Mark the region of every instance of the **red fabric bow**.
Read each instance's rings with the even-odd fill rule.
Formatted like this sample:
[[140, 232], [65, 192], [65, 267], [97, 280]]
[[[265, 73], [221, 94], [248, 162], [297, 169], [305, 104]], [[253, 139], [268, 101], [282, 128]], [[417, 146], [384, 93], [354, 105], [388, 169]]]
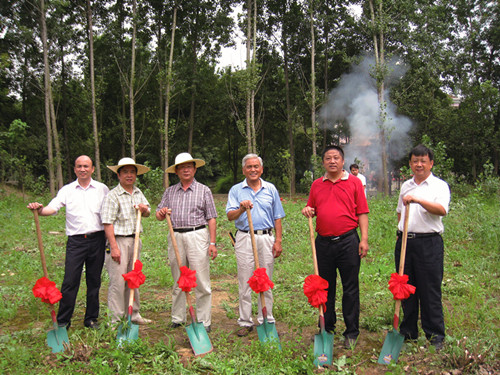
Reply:
[[54, 282], [45, 277], [41, 277], [41, 278], [37, 280], [35, 285], [32, 289], [33, 294], [37, 298], [41, 298], [42, 302], [46, 303], [53, 304], [57, 303], [62, 297], [61, 293]]
[[397, 273], [392, 273], [390, 279], [388, 283], [389, 285], [389, 289], [392, 293], [394, 297], [394, 300], [403, 300], [408, 298], [412, 294], [414, 294], [416, 289], [415, 286], [408, 284], [409, 277], [405, 274], [401, 276]]
[[248, 283], [253, 291], [256, 293], [261, 293], [274, 288], [274, 284], [269, 278], [266, 272], [266, 268], [257, 268], [253, 273], [253, 274], [248, 281]]
[[322, 304], [324, 312], [326, 309], [326, 304], [328, 292], [327, 289], [329, 285], [327, 280], [324, 279], [318, 275], [311, 275], [307, 276], [303, 285], [303, 289], [304, 293], [308, 298], [308, 302], [314, 307], [319, 308]]
[[137, 288], [144, 283], [146, 278], [142, 271], [143, 264], [140, 260], [136, 260], [133, 270], [125, 274], [122, 274], [123, 278], [127, 281], [128, 287], [131, 289], [135, 289]]
[[196, 280], [196, 270], [192, 270], [190, 269], [186, 266], [181, 266], [180, 269], [181, 274], [179, 278], [178, 283], [180, 289], [185, 292], [190, 292], [193, 287], [194, 289], [197, 285]]

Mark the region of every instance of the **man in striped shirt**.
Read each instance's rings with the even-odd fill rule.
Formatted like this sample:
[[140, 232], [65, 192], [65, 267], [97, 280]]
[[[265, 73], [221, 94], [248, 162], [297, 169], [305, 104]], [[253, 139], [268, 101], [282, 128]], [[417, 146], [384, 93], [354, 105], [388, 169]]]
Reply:
[[[212, 298], [210, 278], [210, 258], [214, 260], [217, 255], [216, 240], [216, 220], [217, 214], [212, 194], [208, 187], [196, 181], [194, 177], [197, 169], [206, 163], [200, 159], [193, 159], [189, 153], [181, 153], [175, 157], [175, 164], [166, 169], [166, 173], [175, 173], [179, 178], [180, 182], [166, 189], [156, 212], [156, 218], [161, 221], [170, 215], [179, 251], [182, 264], [196, 271], [196, 279], [197, 285], [195, 289], [198, 322], [202, 322], [209, 333], [211, 329], [211, 306]], [[180, 274], [179, 269], [170, 237], [168, 241], [168, 252], [172, 275], [174, 280], [172, 299], [172, 328], [177, 328], [186, 322], [186, 297], [177, 284]]]

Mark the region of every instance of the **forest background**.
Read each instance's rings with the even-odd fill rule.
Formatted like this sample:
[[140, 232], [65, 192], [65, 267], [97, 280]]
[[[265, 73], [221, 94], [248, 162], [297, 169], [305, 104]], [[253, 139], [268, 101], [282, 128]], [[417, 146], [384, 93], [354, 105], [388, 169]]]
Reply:
[[[60, 186], [74, 179], [72, 172], [74, 158], [85, 153], [95, 160], [97, 178], [112, 186], [116, 181], [105, 165], [114, 165], [121, 157], [130, 156], [154, 169], [141, 182], [157, 196], [169, 181], [162, 171], [172, 163], [176, 154], [187, 151], [207, 162], [196, 177], [213, 188], [214, 193], [225, 193], [239, 178], [241, 157], [248, 152], [258, 152], [265, 161], [265, 178], [275, 183], [282, 194], [308, 191], [312, 179], [320, 173], [318, 155], [326, 144], [340, 144], [346, 146], [346, 164], [357, 160], [373, 189], [388, 195], [394, 187], [389, 184], [400, 177], [400, 167], [407, 165], [406, 154], [412, 146], [423, 141], [441, 149], [448, 182], [475, 182], [482, 172], [498, 176], [500, 133], [500, 51], [499, 2], [483, 0], [433, 1], [427, 0], [409, 1], [225, 0], [175, 1], [153, 0], [82, 1], [50, 0], [14, 0], [0, 3], [0, 182], [12, 183], [23, 189], [54, 194]], [[244, 67], [220, 65], [221, 50], [235, 45], [237, 31], [244, 37], [246, 56]]]

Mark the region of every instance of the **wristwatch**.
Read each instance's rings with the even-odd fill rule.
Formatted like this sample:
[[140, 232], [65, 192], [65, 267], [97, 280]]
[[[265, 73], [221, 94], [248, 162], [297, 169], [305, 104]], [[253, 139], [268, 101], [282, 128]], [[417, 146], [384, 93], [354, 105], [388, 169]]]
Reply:
[[216, 243], [214, 242], [210, 242], [210, 245], [216, 246]]

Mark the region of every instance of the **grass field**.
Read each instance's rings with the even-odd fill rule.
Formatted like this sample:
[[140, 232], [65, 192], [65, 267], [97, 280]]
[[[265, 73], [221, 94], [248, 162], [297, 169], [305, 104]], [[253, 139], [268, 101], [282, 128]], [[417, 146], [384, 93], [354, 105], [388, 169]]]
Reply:
[[[445, 272], [443, 284], [443, 298], [447, 335], [445, 348], [438, 353], [422, 338], [405, 346], [397, 364], [385, 366], [376, 363], [394, 312], [394, 304], [386, 283], [394, 269], [393, 253], [396, 223], [396, 198], [370, 197], [369, 257], [362, 261], [360, 277], [361, 285], [361, 335], [354, 351], [341, 348], [343, 325], [340, 302], [341, 288], [337, 292], [337, 314], [339, 321], [335, 338], [334, 365], [327, 369], [317, 370], [312, 365], [313, 346], [311, 338], [316, 332], [317, 310], [310, 307], [302, 291], [303, 279], [313, 272], [307, 220], [299, 213], [307, 198], [299, 196], [283, 201], [287, 217], [283, 220], [284, 236], [283, 243], [284, 253], [275, 264], [275, 317], [283, 351], [260, 344], [255, 331], [245, 338], [236, 337], [238, 302], [235, 256], [227, 233], [235, 228], [225, 217], [225, 196], [216, 196], [216, 204], [219, 215], [217, 239], [220, 256], [211, 264], [213, 296], [213, 327], [210, 337], [215, 351], [201, 358], [193, 357], [185, 330], [169, 328], [172, 280], [166, 254], [167, 234], [166, 224], [151, 217], [143, 220], [144, 227], [142, 259], [147, 280], [141, 287], [141, 313], [155, 322], [151, 326], [140, 326], [140, 340], [130, 345], [116, 347], [116, 332], [104, 324], [96, 331], [83, 328], [85, 282], [81, 285], [69, 337], [72, 347], [63, 353], [52, 354], [45, 341], [51, 322], [47, 306], [33, 296], [31, 289], [38, 278], [43, 276], [32, 214], [26, 207], [27, 201], [36, 200], [46, 204], [50, 198], [23, 198], [18, 193], [0, 190], [0, 373], [10, 374], [43, 373], [63, 374], [76, 373], [120, 374], [309, 374], [318, 373], [355, 374], [491, 374], [500, 373], [499, 342], [500, 330], [499, 281], [500, 199], [498, 194], [485, 194], [479, 190], [453, 191], [450, 213], [445, 219]], [[49, 276], [60, 287], [63, 275], [66, 237], [64, 233], [64, 213], [54, 216], [40, 218]], [[106, 322], [107, 273], [103, 270], [103, 286], [101, 291], [102, 323]], [[150, 200], [154, 208], [158, 202]]]

